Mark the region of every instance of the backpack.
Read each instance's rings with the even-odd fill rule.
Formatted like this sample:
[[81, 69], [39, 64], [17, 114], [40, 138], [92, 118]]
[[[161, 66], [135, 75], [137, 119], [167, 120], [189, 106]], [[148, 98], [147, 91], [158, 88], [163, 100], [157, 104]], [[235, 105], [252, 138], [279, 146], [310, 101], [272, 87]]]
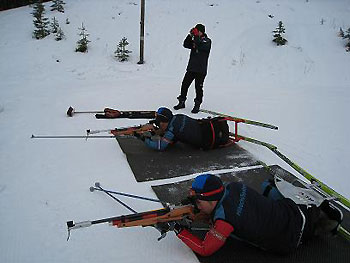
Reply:
[[213, 117], [215, 118], [210, 118], [200, 119], [199, 122], [201, 126], [202, 130], [202, 146], [204, 150], [216, 148], [226, 144], [229, 140], [229, 127], [227, 121], [224, 117]]

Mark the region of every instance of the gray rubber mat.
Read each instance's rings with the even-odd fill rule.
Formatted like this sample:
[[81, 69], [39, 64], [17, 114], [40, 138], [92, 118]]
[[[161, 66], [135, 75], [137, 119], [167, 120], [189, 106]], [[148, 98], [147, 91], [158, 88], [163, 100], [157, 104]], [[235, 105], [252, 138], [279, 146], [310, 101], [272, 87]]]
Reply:
[[205, 151], [197, 149], [185, 144], [179, 143], [172, 145], [165, 151], [161, 152], [148, 148], [142, 141], [129, 137], [127, 138], [118, 138], [117, 140], [121, 148], [124, 153], [137, 181], [139, 182], [163, 179], [175, 177], [214, 170], [227, 169], [238, 167], [243, 167], [256, 165], [260, 163], [248, 152], [235, 144], [228, 147]]
[[[224, 246], [219, 251], [208, 257], [197, 256], [200, 262], [207, 263], [222, 263], [226, 262], [245, 263], [249, 262], [274, 263], [317, 262], [317, 263], [340, 262], [349, 262], [350, 252], [350, 242], [338, 236], [330, 238], [318, 238], [301, 245], [295, 253], [284, 256], [274, 254], [264, 251], [245, 243], [229, 238]], [[293, 181], [297, 178], [290, 173], [278, 166], [272, 166], [268, 169], [264, 168], [258, 168], [247, 170], [222, 174], [219, 175], [224, 182], [241, 181], [248, 185], [257, 191], [262, 193], [261, 183], [266, 179], [272, 178], [272, 174], [276, 174], [288, 181]], [[158, 198], [167, 202], [177, 203], [187, 196], [188, 192], [193, 180], [187, 180], [176, 183], [152, 186]], [[350, 216], [348, 211], [342, 209], [344, 215], [344, 219], [342, 225], [349, 230]], [[196, 231], [195, 234], [203, 238], [206, 233], [202, 231]]]

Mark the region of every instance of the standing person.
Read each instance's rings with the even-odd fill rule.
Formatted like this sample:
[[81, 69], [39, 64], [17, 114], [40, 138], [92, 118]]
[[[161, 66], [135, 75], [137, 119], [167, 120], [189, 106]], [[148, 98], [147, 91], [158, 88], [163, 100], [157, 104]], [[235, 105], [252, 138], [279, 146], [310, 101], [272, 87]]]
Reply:
[[198, 24], [193, 28], [192, 28], [184, 41], [183, 46], [186, 48], [191, 49], [191, 51], [189, 60], [185, 75], [182, 82], [181, 90], [181, 94], [177, 98], [180, 102], [174, 107], [175, 111], [180, 109], [185, 108], [185, 102], [187, 97], [187, 93], [190, 85], [195, 79], [195, 84], [196, 96], [194, 100], [195, 104], [191, 112], [194, 113], [198, 113], [202, 102], [203, 96], [203, 85], [207, 72], [208, 60], [211, 47], [211, 41], [208, 37], [205, 32], [205, 26], [202, 24]]
[[300, 244], [317, 234], [322, 234], [335, 233], [342, 219], [342, 214], [339, 209], [331, 206], [326, 199], [318, 208], [314, 205], [298, 205], [288, 198], [281, 196], [278, 200], [269, 198], [262, 195], [245, 185], [239, 182], [234, 182], [230, 183], [225, 187], [219, 177], [209, 174], [203, 174], [196, 177], [192, 185], [191, 191], [191, 195], [195, 200], [197, 206], [200, 212], [211, 217], [212, 225], [210, 229], [203, 240], [193, 235], [186, 229], [177, 224], [173, 228], [179, 239], [180, 239], [195, 252], [203, 256], [209, 256], [221, 248], [224, 244], [227, 238], [234, 237], [254, 245], [264, 250], [268, 250], [280, 254], [286, 254], [295, 251]]

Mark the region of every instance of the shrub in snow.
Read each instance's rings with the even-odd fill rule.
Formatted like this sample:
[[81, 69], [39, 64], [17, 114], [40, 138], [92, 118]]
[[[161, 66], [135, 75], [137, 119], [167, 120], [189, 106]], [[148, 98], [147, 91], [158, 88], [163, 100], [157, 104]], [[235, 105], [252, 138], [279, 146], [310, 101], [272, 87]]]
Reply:
[[273, 42], [274, 42], [278, 45], [285, 45], [287, 41], [283, 36], [285, 33], [285, 29], [283, 25], [282, 21], [279, 21], [278, 27], [273, 31], [274, 35], [272, 36], [274, 37]]
[[63, 31], [59, 26], [58, 29], [55, 35], [55, 40], [58, 41], [59, 41], [65, 38], [64, 32]]
[[51, 11], [57, 11], [63, 13], [64, 13], [64, 5], [65, 5], [64, 1], [60, 0], [55, 0], [51, 1], [54, 3], [51, 6]]
[[340, 29], [338, 33], [338, 36], [343, 38], [344, 36], [344, 32], [342, 28], [340, 26]]
[[345, 46], [346, 51], [349, 52], [350, 52], [350, 28], [348, 28], [348, 29], [345, 33], [343, 37], [343, 38], [347, 40], [347, 44]]
[[113, 53], [117, 54], [114, 56], [117, 57], [120, 62], [128, 61], [129, 56], [130, 55], [128, 54], [133, 52], [128, 50], [127, 51], [126, 46], [129, 44], [126, 37], [123, 37], [121, 41], [119, 43], [117, 47], [117, 50]]
[[53, 17], [52, 20], [51, 25], [50, 23], [51, 28], [51, 32], [53, 33], [57, 33], [59, 26], [59, 24], [55, 17]]
[[82, 22], [82, 27], [77, 29], [81, 30], [80, 31], [79, 35], [81, 38], [81, 39], [77, 41], [78, 46], [77, 47], [75, 51], [77, 52], [81, 52], [83, 53], [87, 52], [88, 48], [88, 43], [91, 41], [86, 38], [90, 35], [86, 32], [86, 29]]
[[50, 32], [48, 28], [49, 23], [49, 19], [45, 17], [44, 16], [45, 12], [45, 8], [41, 1], [37, 1], [33, 6], [33, 10], [32, 14], [34, 18], [33, 22], [36, 29], [34, 30], [33, 34], [33, 38], [40, 39], [41, 39], [49, 35], [51, 33]]
[[70, 24], [70, 22], [68, 18], [66, 18], [66, 24]]

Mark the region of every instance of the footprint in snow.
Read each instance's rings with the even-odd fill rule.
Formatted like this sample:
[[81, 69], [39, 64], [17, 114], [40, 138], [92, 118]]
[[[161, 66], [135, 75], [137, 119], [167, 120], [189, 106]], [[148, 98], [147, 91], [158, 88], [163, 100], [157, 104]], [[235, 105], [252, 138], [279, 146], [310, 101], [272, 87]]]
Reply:
[[1, 193], [6, 189], [6, 185], [0, 185], [0, 193]]

